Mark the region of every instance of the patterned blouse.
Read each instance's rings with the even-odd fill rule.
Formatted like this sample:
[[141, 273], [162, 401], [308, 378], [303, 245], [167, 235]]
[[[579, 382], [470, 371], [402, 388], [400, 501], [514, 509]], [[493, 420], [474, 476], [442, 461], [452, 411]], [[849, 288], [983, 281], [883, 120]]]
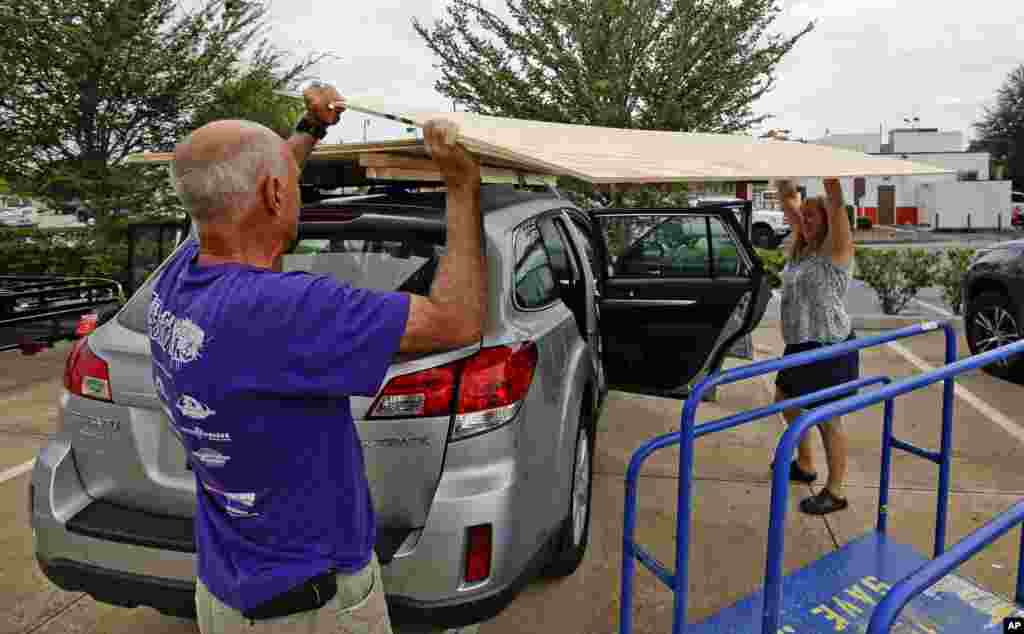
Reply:
[[813, 342], [832, 344], [846, 340], [852, 332], [852, 324], [843, 302], [852, 276], [852, 265], [838, 266], [826, 255], [809, 255], [787, 263], [782, 273], [783, 287], [781, 302], [781, 323], [784, 342], [790, 344]]

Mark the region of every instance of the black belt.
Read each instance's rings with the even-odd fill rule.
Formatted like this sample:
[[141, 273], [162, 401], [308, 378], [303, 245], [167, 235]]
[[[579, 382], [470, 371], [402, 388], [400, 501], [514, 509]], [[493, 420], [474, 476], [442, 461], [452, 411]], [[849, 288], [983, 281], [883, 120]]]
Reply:
[[242, 615], [251, 621], [271, 619], [319, 609], [332, 599], [337, 594], [337, 583], [336, 572], [329, 571], [310, 579], [302, 584], [276, 596], [248, 611], [242, 611]]

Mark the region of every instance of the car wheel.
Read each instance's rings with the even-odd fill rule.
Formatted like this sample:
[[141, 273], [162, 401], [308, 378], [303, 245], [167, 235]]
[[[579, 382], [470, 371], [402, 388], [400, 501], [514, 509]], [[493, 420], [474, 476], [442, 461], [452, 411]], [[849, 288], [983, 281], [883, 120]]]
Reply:
[[[985, 292], [970, 302], [966, 314], [966, 335], [971, 353], [977, 355], [1012, 343], [1021, 339], [1021, 332], [1018, 312], [1006, 296], [995, 292]], [[1019, 354], [988, 365], [983, 369], [988, 373], [1002, 379], [1020, 381], [1024, 378], [1024, 364]]]
[[759, 225], [752, 228], [752, 239], [754, 246], [761, 248], [769, 249], [774, 248], [776, 240], [774, 232], [770, 227], [763, 225]]
[[593, 452], [594, 444], [590, 423], [590, 402], [584, 402], [581, 407], [585, 413], [581, 415], [576, 441], [574, 465], [571, 473], [569, 515], [562, 523], [556, 541], [556, 549], [551, 560], [542, 573], [549, 577], [564, 577], [573, 574], [583, 560], [589, 539], [590, 516], [593, 473]]

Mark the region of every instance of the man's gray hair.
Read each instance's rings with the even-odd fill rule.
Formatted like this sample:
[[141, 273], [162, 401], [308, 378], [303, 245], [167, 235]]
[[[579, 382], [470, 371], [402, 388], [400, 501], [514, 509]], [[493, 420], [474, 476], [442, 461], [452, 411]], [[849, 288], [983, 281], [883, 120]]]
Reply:
[[172, 162], [168, 170], [171, 183], [180, 200], [195, 221], [202, 222], [213, 220], [230, 211], [249, 204], [259, 194], [256, 190], [258, 179], [263, 174], [284, 179], [288, 177], [288, 164], [282, 153], [283, 142], [278, 135], [262, 125], [251, 122], [240, 122], [243, 134], [235, 149], [226, 158], [215, 160], [192, 160]]

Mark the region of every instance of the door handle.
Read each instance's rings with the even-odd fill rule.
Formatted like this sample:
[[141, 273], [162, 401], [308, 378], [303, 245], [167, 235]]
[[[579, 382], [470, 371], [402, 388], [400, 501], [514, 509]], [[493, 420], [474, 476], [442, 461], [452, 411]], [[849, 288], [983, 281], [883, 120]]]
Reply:
[[660, 267], [648, 267], [648, 273], [652, 275], [661, 276], [662, 274], [662, 268]]

